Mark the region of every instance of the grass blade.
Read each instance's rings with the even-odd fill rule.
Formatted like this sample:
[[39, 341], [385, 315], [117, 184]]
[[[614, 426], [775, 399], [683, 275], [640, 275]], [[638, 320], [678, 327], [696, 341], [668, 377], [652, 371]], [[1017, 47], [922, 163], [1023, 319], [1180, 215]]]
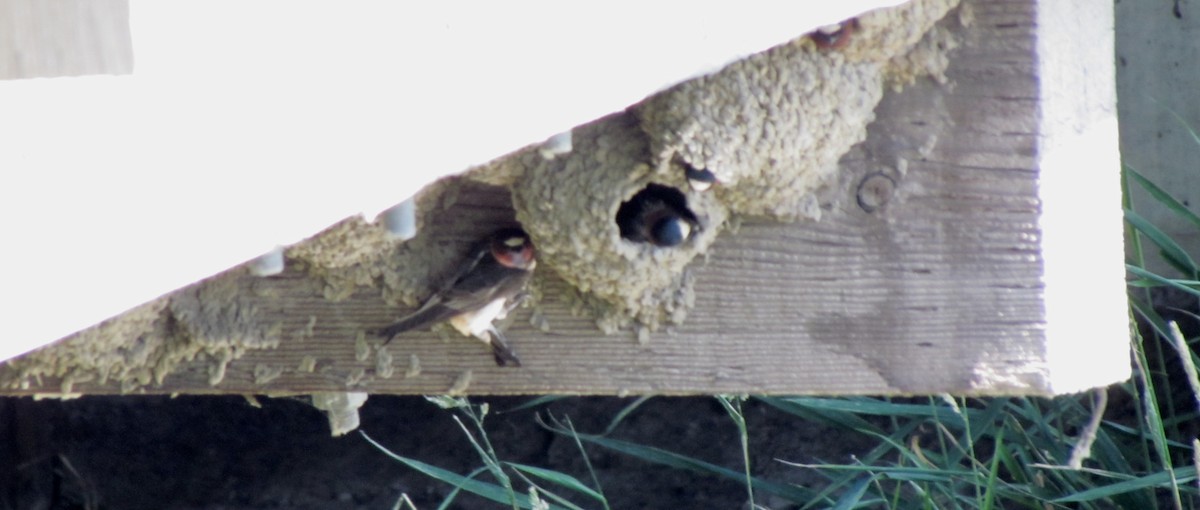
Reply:
[[528, 494], [532, 504], [536, 505], [542, 500], [542, 496], [557, 502], [568, 510], [584, 510], [583, 508], [545, 488], [538, 486], [534, 481], [530, 479], [521, 471], [515, 471], [516, 476], [522, 479], [528, 485]]
[[747, 427], [744, 415], [741, 406], [741, 401], [737, 396], [719, 395], [716, 398], [723, 406], [738, 430], [739, 434], [739, 439], [742, 449], [743, 461], [745, 477], [745, 484], [750, 508], [755, 508], [754, 493], [752, 479]]
[[860, 503], [868, 488], [875, 478], [874, 476], [863, 476], [843, 494], [832, 508], [832, 510], [850, 510], [856, 507]]
[[[996, 487], [1000, 464], [1003, 455], [994, 453], [984, 488], [984, 498], [981, 506], [981, 510], [990, 510], [994, 507], [996, 495]], [[998, 452], [1007, 447], [1004, 443], [1004, 430], [1002, 427], [996, 437], [994, 449]]]
[[1125, 169], [1128, 175], [1129, 175], [1158, 202], [1172, 211], [1190, 222], [1198, 228], [1200, 228], [1200, 217], [1194, 213], [1186, 206], [1181, 203], [1172, 196], [1132, 168], [1126, 165]]
[[1130, 480], [1123, 481], [1080, 492], [1052, 500], [1055, 503], [1073, 503], [1091, 501], [1100, 499], [1109, 498], [1129, 492], [1158, 489], [1169, 484], [1174, 480], [1179, 483], [1184, 483], [1196, 480], [1197, 476], [1196, 466], [1186, 466], [1162, 471], [1149, 475]]
[[829, 404], [829, 399], [822, 399], [807, 397], [784, 398], [765, 396], [757, 396], [756, 399], [783, 411], [806, 420], [826, 423], [862, 433], [873, 433], [878, 434], [883, 433], [877, 426], [849, 411], [832, 408]]
[[1127, 270], [1137, 276], [1160, 283], [1162, 285], [1169, 286], [1200, 297], [1200, 289], [1193, 288], [1186, 285], [1182, 284], [1175, 280], [1160, 276], [1154, 273], [1133, 265], [1127, 264], [1126, 266]]
[[572, 476], [564, 473], [528, 465], [511, 462], [505, 462], [505, 465], [529, 475], [588, 496], [597, 501], [604, 501], [604, 497]]
[[[451, 485], [455, 486], [489, 500], [506, 505], [512, 502], [509, 491], [501, 486], [472, 479], [433, 465], [398, 455], [394, 453], [371, 438], [364, 432], [360, 430], [359, 434], [371, 444], [386, 455], [425, 475]], [[511, 494], [520, 508], [532, 509], [528, 496], [522, 494]]]
[[1170, 236], [1133, 211], [1126, 208], [1124, 212], [1126, 221], [1139, 232], [1161, 249], [1164, 258], [1189, 277], [1195, 278], [1198, 272], [1196, 264], [1182, 247], [1177, 244]]
[[798, 464], [785, 461], [780, 461], [786, 464], [798, 467], [836, 471], [844, 471], [866, 473], [879, 477], [897, 480], [935, 482], [949, 482], [956, 478], [969, 479], [974, 475], [974, 471], [915, 467], [889, 466], [851, 465], [821, 464]]
[[[484, 446], [479, 443], [458, 416], [453, 417], [479, 455], [486, 467], [508, 493], [510, 497], [509, 501], [515, 505], [516, 492], [512, 486], [511, 479], [504, 472], [490, 444], [482, 427], [482, 423], [479, 418], [475, 416], [473, 412], [468, 412], [468, 415], [478, 427], [487, 447], [486, 451]], [[469, 407], [463, 409], [470, 411]]]
[[[437, 508], [437, 510], [448, 510], [458, 496], [461, 492], [463, 488], [462, 486], [456, 486], [452, 491], [445, 496]], [[472, 471], [465, 476], [469, 479], [474, 479], [479, 475], [487, 471], [486, 467], [480, 467]]]
[[[578, 449], [591, 478], [596, 488], [596, 492], [600, 495], [600, 500], [606, 510], [610, 510], [609, 506], [602, 487], [585, 449], [571, 421], [568, 416], [565, 421], [571, 437]], [[539, 417], [537, 417], [538, 423], [545, 428], [549, 428]]]
[[562, 395], [544, 395], [532, 399], [516, 406], [498, 412], [495, 414], [505, 414], [541, 406], [560, 400], [565, 399], [570, 397]]
[[[1134, 344], [1134, 360], [1137, 368], [1136, 373], [1140, 380], [1142, 389], [1141, 402], [1144, 412], [1145, 425], [1155, 452], [1163, 466], [1170, 466], [1171, 459], [1164, 426], [1160, 410], [1156, 398], [1155, 386], [1144, 347], [1140, 341]], [[1166, 472], [1172, 490], [1178, 499], [1178, 479], [1174, 476], [1174, 472], [1168, 468]]]
[[[683, 469], [704, 474], [713, 475], [735, 481], [741, 484], [745, 482], [745, 474], [737, 471], [662, 449], [595, 435], [575, 433], [575, 437], [583, 441], [614, 451], [635, 457], [648, 462], [678, 469]], [[805, 502], [814, 497], [812, 491], [799, 487], [767, 481], [753, 476], [750, 481], [756, 488], [787, 499], [794, 502]], [[556, 426], [547, 426], [550, 430], [561, 435], [570, 436], [570, 431]]]
[[610, 422], [603, 433], [603, 435], [608, 435], [631, 413], [636, 409], [653, 397], [651, 396], [645, 395], [638, 398], [633, 402], [623, 408], [614, 417]]

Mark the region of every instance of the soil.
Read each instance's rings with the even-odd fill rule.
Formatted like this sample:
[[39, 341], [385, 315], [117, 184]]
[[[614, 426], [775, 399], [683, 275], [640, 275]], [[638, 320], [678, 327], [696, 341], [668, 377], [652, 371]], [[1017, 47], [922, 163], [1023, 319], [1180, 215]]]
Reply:
[[[99, 396], [67, 401], [0, 398], [0, 460], [0, 509], [243, 509], [254, 508], [389, 509], [405, 494], [421, 509], [435, 509], [453, 488], [389, 458], [355, 432], [339, 438], [330, 437], [325, 416], [297, 398], [260, 398], [261, 409], [238, 397]], [[532, 399], [511, 397], [472, 400], [490, 403], [487, 432], [501, 459], [562, 471], [590, 483], [591, 477], [573, 440], [545, 430], [534, 421], [537, 414], [569, 417], [580, 433], [600, 433], [633, 398], [569, 398], [528, 409], [506, 412]], [[742, 455], [736, 427], [714, 398], [653, 398], [634, 410], [609, 436], [676, 452], [738, 471], [742, 470]], [[590, 445], [587, 453], [612, 508], [744, 508], [745, 488], [733, 481], [652, 464]], [[465, 475], [483, 464], [452, 415], [420, 397], [372, 396], [361, 410], [362, 430], [396, 453]], [[745, 404], [754, 474], [770, 480], [811, 486], [822, 483], [809, 470], [785, 465], [774, 459], [798, 462], [845, 462], [872, 446], [866, 438], [840, 436], [752, 400]], [[463, 492], [450, 509], [507, 508]], [[773, 509], [791, 508], [762, 494], [755, 502]], [[599, 504], [576, 496], [575, 502], [585, 508], [600, 508]]]

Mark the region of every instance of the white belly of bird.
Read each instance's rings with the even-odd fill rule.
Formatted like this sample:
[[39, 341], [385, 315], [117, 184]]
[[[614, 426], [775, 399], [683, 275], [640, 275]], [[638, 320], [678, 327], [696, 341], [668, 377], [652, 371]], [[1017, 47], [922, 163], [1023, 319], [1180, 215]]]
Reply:
[[485, 342], [490, 342], [490, 335], [486, 334], [492, 326], [492, 322], [503, 312], [506, 299], [496, 299], [484, 307], [472, 314], [463, 314], [453, 317], [449, 322], [457, 331], [466, 336], [473, 336]]

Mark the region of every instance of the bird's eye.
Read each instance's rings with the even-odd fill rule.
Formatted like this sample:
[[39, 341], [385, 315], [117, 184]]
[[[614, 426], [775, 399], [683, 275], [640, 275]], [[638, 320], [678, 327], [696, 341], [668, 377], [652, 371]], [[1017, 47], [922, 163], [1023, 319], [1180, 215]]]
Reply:
[[511, 237], [504, 240], [504, 245], [510, 248], [514, 249], [523, 247], [526, 241], [523, 237]]

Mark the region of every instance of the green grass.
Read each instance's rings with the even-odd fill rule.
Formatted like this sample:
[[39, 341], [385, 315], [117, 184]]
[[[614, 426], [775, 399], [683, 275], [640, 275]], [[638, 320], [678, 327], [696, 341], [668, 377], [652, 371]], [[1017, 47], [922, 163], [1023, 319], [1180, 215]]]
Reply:
[[[366, 439], [399, 462], [454, 488], [438, 508], [447, 508], [463, 490], [495, 502], [498, 509], [609, 509], [609, 501], [587, 456], [590, 448], [640, 459], [648, 469], [683, 469], [742, 484], [748, 504], [767, 494], [801, 508], [964, 509], [1200, 509], [1200, 485], [1197, 478], [1200, 450], [1190, 424], [1200, 421], [1200, 378], [1196, 374], [1198, 338], [1187, 338], [1151, 306], [1150, 289], [1163, 286], [1200, 296], [1200, 277], [1194, 257], [1132, 209], [1127, 188], [1134, 185], [1144, 188], [1155, 200], [1200, 229], [1200, 218], [1131, 168], [1124, 169], [1126, 232], [1134, 256], [1128, 261], [1130, 314], [1145, 323], [1148, 337], [1131, 327], [1134, 378], [1126, 383], [1080, 395], [1054, 398], [958, 398], [940, 395], [918, 398], [715, 397], [733, 422], [742, 453], [742, 466], [720, 466], [672, 451], [681, 445], [644, 445], [609, 437], [628, 415], [648, 400], [638, 399], [616, 414], [603, 434], [580, 434], [568, 418], [539, 413], [539, 424], [575, 444], [589, 472], [576, 475], [502, 460], [489, 442], [483, 426], [489, 408], [460, 398], [430, 397], [430, 401], [452, 412], [483, 465], [465, 476], [392, 453], [363, 434]], [[778, 462], [817, 474], [826, 483], [814, 489], [762, 478], [752, 473], [749, 432], [754, 426], [742, 411], [747, 401], [790, 416], [798, 428], [814, 422], [836, 429], [840, 435], [868, 437], [875, 446], [848, 464]], [[1145, 252], [1152, 247], [1175, 274], [1157, 274], [1147, 269]], [[544, 396], [521, 407], [536, 409], [558, 398]], [[416, 507], [402, 495], [395, 508]], [[1105, 419], [1105, 410], [1113, 411], [1114, 400], [1122, 406]]]

